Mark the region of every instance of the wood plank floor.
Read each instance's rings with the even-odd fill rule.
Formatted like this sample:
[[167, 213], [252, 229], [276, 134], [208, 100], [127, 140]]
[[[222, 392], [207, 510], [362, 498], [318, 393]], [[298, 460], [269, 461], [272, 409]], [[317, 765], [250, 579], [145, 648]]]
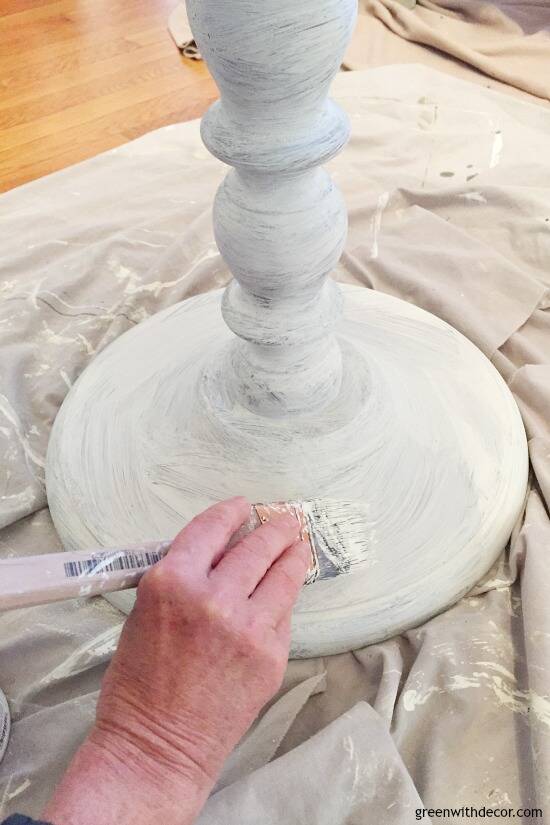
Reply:
[[0, 0], [0, 191], [4, 191], [119, 145], [155, 128], [200, 116], [217, 96], [217, 90], [204, 64], [182, 59], [167, 30], [168, 17], [177, 0]]

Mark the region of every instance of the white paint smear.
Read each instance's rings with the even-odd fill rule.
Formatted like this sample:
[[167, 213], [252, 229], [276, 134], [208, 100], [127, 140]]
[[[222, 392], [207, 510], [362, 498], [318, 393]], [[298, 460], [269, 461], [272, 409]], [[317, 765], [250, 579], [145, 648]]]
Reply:
[[503, 136], [501, 132], [497, 131], [494, 136], [492, 147], [490, 160], [489, 165], [490, 168], [494, 168], [500, 161], [502, 151], [503, 147]]
[[389, 199], [389, 192], [384, 192], [377, 198], [377, 203], [376, 210], [371, 223], [372, 229], [372, 241], [370, 255], [371, 260], [376, 259], [378, 255], [378, 239], [381, 226], [382, 214], [388, 203]]
[[481, 203], [487, 203], [486, 199], [481, 193], [476, 191], [477, 192], [468, 192], [460, 194], [459, 197], [469, 201], [473, 201]]
[[43, 458], [36, 453], [34, 451], [29, 444], [19, 417], [6, 396], [0, 393], [0, 413], [12, 424], [16, 439], [19, 443], [28, 459], [34, 464], [42, 469], [46, 466]]

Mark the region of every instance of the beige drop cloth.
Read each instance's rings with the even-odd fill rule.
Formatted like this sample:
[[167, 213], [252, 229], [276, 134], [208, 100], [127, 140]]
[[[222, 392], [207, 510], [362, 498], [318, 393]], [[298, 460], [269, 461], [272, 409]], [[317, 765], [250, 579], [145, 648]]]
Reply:
[[[201, 825], [378, 825], [416, 822], [416, 808], [438, 806], [543, 807], [550, 823], [550, 519], [550, 295], [550, 112], [418, 66], [398, 66], [339, 75], [333, 91], [351, 116], [353, 135], [349, 148], [329, 165], [350, 207], [350, 232], [338, 278], [393, 293], [439, 314], [474, 340], [504, 374], [521, 406], [528, 432], [533, 472], [525, 520], [516, 530], [512, 546], [478, 588], [446, 613], [399, 637], [346, 655], [291, 663], [282, 692], [229, 761], [221, 781], [200, 819]], [[45, 504], [44, 459], [50, 426], [67, 389], [98, 350], [152, 313], [190, 295], [227, 283], [228, 273], [212, 242], [211, 198], [225, 170], [201, 145], [197, 122], [163, 128], [115, 150], [0, 197], [0, 553], [4, 557], [59, 548]], [[0, 771], [1, 815], [20, 810], [36, 815], [91, 722], [101, 677], [118, 637], [122, 616], [100, 599], [18, 611], [0, 616], [0, 684], [11, 704], [14, 731]]]
[[550, 3], [546, 0], [493, 0], [489, 3], [478, 0], [417, 0], [416, 5], [403, 0], [359, 0], [359, 14], [356, 28], [345, 58], [346, 68], [363, 69], [398, 63], [418, 62], [466, 80], [550, 106]]

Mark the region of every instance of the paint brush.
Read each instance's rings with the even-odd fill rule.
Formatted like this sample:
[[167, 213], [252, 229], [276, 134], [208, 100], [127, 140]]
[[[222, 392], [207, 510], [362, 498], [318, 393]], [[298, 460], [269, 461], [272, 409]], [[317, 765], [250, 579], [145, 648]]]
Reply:
[[[0, 560], [0, 610], [20, 608], [74, 598], [97, 595], [136, 587], [143, 574], [166, 555], [171, 545], [171, 539], [117, 548], [54, 553]], [[311, 562], [304, 584], [310, 584], [315, 581], [349, 573], [354, 566], [365, 560], [368, 548], [365, 517], [360, 507], [351, 502], [322, 499], [304, 501], [282, 502], [252, 505], [249, 517], [232, 537], [227, 546], [231, 547], [262, 524], [284, 513], [289, 513], [299, 521], [301, 539], [310, 542]]]

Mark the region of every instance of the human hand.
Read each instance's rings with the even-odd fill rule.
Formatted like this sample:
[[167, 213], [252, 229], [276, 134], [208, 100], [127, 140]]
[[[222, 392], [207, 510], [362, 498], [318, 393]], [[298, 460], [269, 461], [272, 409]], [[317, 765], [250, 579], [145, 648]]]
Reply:
[[[291, 610], [306, 576], [310, 559], [309, 546], [299, 540], [299, 523], [289, 515], [263, 525], [226, 551], [228, 540], [249, 515], [249, 503], [240, 497], [215, 505], [193, 520], [175, 539], [167, 556], [144, 576], [138, 588], [136, 604], [125, 625], [117, 651], [106, 674], [97, 708], [97, 721], [86, 744], [96, 760], [106, 759], [118, 772], [123, 764], [126, 784], [132, 776], [140, 778], [138, 795], [148, 783], [148, 796], [158, 813], [159, 800], [168, 796], [180, 823], [191, 821], [181, 817], [184, 809], [193, 817], [202, 806], [219, 773], [226, 757], [281, 684], [289, 655]], [[46, 812], [49, 817], [66, 815], [66, 808], [59, 813], [59, 790]], [[141, 823], [134, 806], [129, 821]], [[93, 822], [103, 824], [95, 810]], [[170, 818], [167, 810], [162, 821], [168, 825]], [[178, 788], [183, 792], [178, 806]], [[112, 810], [106, 822], [113, 822]], [[68, 820], [79, 824], [88, 820]]]

